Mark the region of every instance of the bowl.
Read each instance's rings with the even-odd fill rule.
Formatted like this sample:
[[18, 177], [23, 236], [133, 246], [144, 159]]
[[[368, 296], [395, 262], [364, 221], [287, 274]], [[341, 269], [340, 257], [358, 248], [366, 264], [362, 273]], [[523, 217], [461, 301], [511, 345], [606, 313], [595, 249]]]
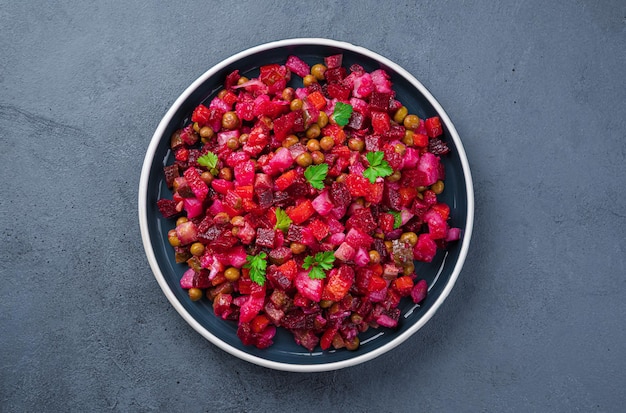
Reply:
[[[458, 278], [468, 251], [472, 231], [474, 212], [473, 186], [468, 161], [460, 138], [452, 122], [442, 107], [426, 88], [406, 70], [388, 59], [365, 48], [334, 40], [314, 38], [298, 38], [278, 41], [253, 47], [227, 58], [204, 73], [179, 96], [160, 122], [149, 144], [141, 172], [138, 201], [139, 219], [143, 244], [149, 264], [160, 287], [171, 304], [190, 326], [209, 341], [226, 352], [243, 360], [272, 369], [297, 372], [313, 372], [334, 370], [356, 365], [375, 358], [391, 350], [414, 334], [430, 320], [449, 294]], [[168, 231], [174, 227], [174, 220], [163, 219], [156, 206], [156, 200], [172, 196], [164, 181], [163, 166], [171, 162], [172, 155], [169, 144], [171, 134], [189, 121], [192, 111], [197, 105], [210, 99], [218, 92], [227, 74], [236, 69], [249, 77], [257, 76], [259, 66], [274, 63], [284, 64], [289, 55], [296, 55], [311, 65], [323, 61], [323, 57], [343, 53], [343, 66], [348, 67], [356, 62], [369, 72], [383, 67], [389, 74], [398, 98], [411, 112], [422, 118], [438, 115], [442, 121], [445, 139], [451, 149], [442, 159], [446, 169], [445, 191], [439, 197], [451, 207], [450, 224], [461, 229], [461, 240], [450, 243], [446, 251], [439, 251], [431, 263], [416, 263], [416, 273], [428, 281], [429, 289], [427, 298], [418, 306], [408, 299], [400, 303], [401, 316], [397, 329], [370, 329], [360, 335], [361, 345], [356, 351], [340, 350], [310, 352], [296, 344], [291, 334], [279, 328], [271, 347], [263, 349], [243, 345], [236, 334], [237, 323], [216, 317], [208, 300], [192, 301], [178, 283], [187, 265], [176, 264], [167, 237]], [[302, 81], [298, 76], [292, 76], [292, 82]]]

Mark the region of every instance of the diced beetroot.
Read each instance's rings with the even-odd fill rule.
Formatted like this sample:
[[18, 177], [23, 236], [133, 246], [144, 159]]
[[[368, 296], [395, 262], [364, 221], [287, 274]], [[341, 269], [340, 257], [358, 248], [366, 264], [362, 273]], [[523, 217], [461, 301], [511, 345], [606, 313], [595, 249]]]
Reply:
[[313, 206], [311, 201], [307, 199], [289, 211], [286, 212], [294, 224], [300, 224], [308, 219], [316, 212]]
[[418, 161], [417, 170], [421, 172], [422, 174], [423, 181], [421, 182], [421, 186], [429, 186], [435, 183], [439, 178], [439, 167], [440, 161], [438, 157], [433, 154], [429, 152], [424, 152], [421, 156]]
[[193, 287], [193, 281], [196, 273], [192, 268], [188, 268], [183, 274], [183, 275], [180, 280], [180, 284], [181, 288], [186, 289], [194, 288]]
[[370, 261], [369, 253], [368, 252], [365, 248], [361, 247], [359, 247], [356, 252], [354, 257], [354, 261], [357, 266], [362, 267], [366, 266]]
[[392, 92], [386, 92], [372, 91], [369, 101], [370, 110], [381, 112], [388, 112], [390, 102], [392, 98]]
[[323, 190], [312, 202], [312, 206], [319, 215], [325, 216], [329, 214], [334, 206], [330, 199], [328, 190]]
[[212, 249], [218, 252], [228, 252], [232, 248], [238, 243], [238, 238], [235, 237], [229, 229], [225, 229], [211, 244]]
[[310, 351], [313, 351], [319, 342], [319, 338], [313, 331], [306, 329], [299, 329], [293, 331], [295, 343], [304, 347]]
[[329, 192], [330, 199], [331, 199], [335, 206], [346, 207], [350, 204], [352, 199], [350, 191], [345, 183], [341, 182], [334, 181], [331, 186]]
[[196, 241], [198, 234], [196, 225], [191, 221], [186, 222], [182, 223], [176, 227], [176, 235], [182, 245], [187, 245], [192, 243]]
[[403, 158], [404, 164], [403, 162], [403, 167], [404, 169], [409, 168], [413, 168], [417, 165], [419, 158], [419, 151], [416, 149], [412, 147], [407, 147]]
[[328, 68], [325, 72], [325, 80], [326, 78], [328, 84], [330, 84], [342, 82], [346, 75], [346, 69], [342, 67], [338, 67], [336, 68]]
[[236, 183], [237, 186], [241, 186], [252, 185], [254, 181], [255, 175], [255, 166], [253, 162], [254, 161], [246, 160], [235, 165], [233, 169]]
[[456, 241], [460, 239], [461, 233], [461, 229], [459, 228], [454, 227], [448, 229], [447, 235], [445, 239], [448, 242]]
[[359, 112], [355, 111], [354, 110], [349, 119], [349, 121], [346, 127], [349, 128], [356, 130], [360, 130], [365, 128], [366, 126], [366, 120], [365, 115], [364, 115]]
[[392, 188], [387, 184], [384, 189], [383, 197], [383, 201], [385, 205], [394, 210], [398, 211], [402, 209], [402, 199], [398, 191]]
[[182, 129], [180, 133], [180, 137], [183, 143], [188, 146], [192, 146], [196, 144], [199, 139], [199, 136], [195, 131], [192, 126], [193, 125], [190, 125]]
[[366, 149], [368, 152], [372, 152], [379, 151], [382, 145], [382, 141], [380, 136], [378, 135], [367, 135], [365, 138], [365, 145]]
[[242, 198], [233, 190], [228, 190], [225, 196], [224, 197], [224, 202], [223, 200], [224, 205], [225, 205], [233, 209], [238, 211], [242, 209], [243, 205], [242, 202]]
[[428, 140], [428, 151], [436, 155], [442, 155], [446, 154], [450, 152], [450, 148], [448, 146], [445, 142], [438, 138], [432, 138]]
[[443, 239], [446, 238], [448, 230], [448, 226], [444, 218], [438, 213], [434, 210], [430, 209], [421, 217], [428, 225], [430, 238], [433, 240]]
[[213, 179], [211, 182], [211, 187], [218, 193], [224, 195], [229, 191], [227, 190], [232, 190], [234, 186], [233, 182], [222, 179]]
[[175, 178], [180, 177], [180, 169], [178, 165], [176, 164], [171, 164], [173, 165], [168, 165], [163, 168], [164, 172], [165, 180], [167, 187], [171, 189], [173, 186]]
[[227, 75], [225, 79], [224, 86], [226, 89], [230, 89], [234, 86], [237, 85], [238, 80], [241, 78], [241, 74], [240, 76], [239, 71], [238, 69], [231, 72]]
[[256, 235], [256, 231], [250, 224], [246, 222], [242, 228], [241, 226], [241, 228], [237, 234], [237, 237], [241, 240], [242, 244], [246, 245], [250, 245], [254, 239]]
[[339, 232], [332, 234], [329, 238], [329, 243], [330, 243], [335, 246], [340, 245], [345, 239], [345, 234], [341, 232]]
[[297, 111], [293, 111], [274, 119], [273, 124], [274, 133], [277, 139], [282, 142], [285, 138], [293, 132], [294, 127], [296, 119], [298, 115]]
[[376, 182], [372, 184], [369, 182], [369, 191], [365, 196], [365, 200], [373, 204], [379, 204], [382, 202], [384, 191], [384, 182]]
[[200, 174], [196, 168], [191, 167], [185, 170], [183, 175], [187, 182], [194, 195], [198, 200], [203, 201], [206, 197], [208, 193], [208, 187], [204, 181], [200, 178]]
[[389, 75], [383, 69], [374, 70], [370, 75], [376, 91], [384, 93], [388, 93], [392, 92], [391, 86], [391, 82], [389, 79]]
[[248, 296], [247, 295], [247, 299], [240, 309], [239, 323], [246, 323], [251, 321], [263, 308], [265, 300], [265, 294], [252, 294]]
[[204, 212], [203, 203], [199, 200], [195, 198], [183, 198], [183, 206], [189, 219], [195, 218], [201, 216]]
[[421, 279], [416, 282], [411, 292], [411, 297], [414, 303], [418, 304], [423, 301], [426, 297], [428, 292], [428, 286], [426, 280]]
[[305, 62], [298, 57], [291, 54], [287, 59], [285, 66], [295, 73], [299, 76], [303, 78], [309, 74], [310, 74], [310, 66]]
[[245, 152], [241, 151], [235, 151], [237, 152], [232, 152], [226, 159], [226, 165], [232, 168], [250, 159], [250, 155]]
[[289, 150], [286, 148], [280, 147], [274, 154], [274, 155], [269, 162], [269, 165], [271, 172], [268, 174], [272, 175], [278, 172], [283, 172], [293, 165], [293, 159]]
[[251, 121], [254, 119], [254, 105], [253, 101], [238, 101], [235, 105], [235, 111], [237, 115], [240, 120]]
[[390, 141], [397, 140], [401, 140], [404, 138], [406, 130], [404, 126], [391, 124], [390, 129], [383, 134], [384, 138]]
[[413, 250], [413, 254], [415, 259], [419, 261], [426, 262], [431, 262], [436, 254], [437, 248], [435, 241], [431, 238], [430, 234], [420, 234], [418, 237], [418, 241], [415, 246]]
[[350, 89], [347, 87], [339, 83], [330, 83], [327, 88], [328, 97], [336, 99], [343, 102], [348, 100], [350, 96]]
[[387, 310], [381, 314], [375, 319], [376, 323], [383, 327], [392, 328], [398, 327], [397, 326], [400, 314], [400, 310], [396, 308], [390, 309], [392, 310]]
[[370, 73], [364, 73], [359, 76], [355, 78], [352, 87], [352, 95], [356, 98], [368, 98], [374, 89], [374, 85]]
[[345, 227], [344, 226], [339, 220], [334, 218], [335, 217], [328, 216], [330, 217], [326, 217], [326, 222], [329, 226], [329, 232], [332, 234], [343, 232]]
[[274, 248], [275, 230], [271, 229], [258, 228], [256, 232], [256, 244], [262, 246], [270, 248]]
[[177, 203], [176, 201], [168, 199], [159, 199], [157, 202], [157, 206], [161, 214], [167, 219], [172, 218], [180, 214], [176, 207]]
[[276, 333], [276, 327], [273, 325], [268, 325], [264, 330], [257, 335], [256, 340], [255, 346], [260, 349], [267, 348], [273, 344], [273, 338]]
[[296, 288], [301, 295], [315, 302], [319, 302], [321, 299], [323, 288], [323, 279], [311, 279], [308, 274], [308, 270], [304, 272], [299, 272], [296, 276], [295, 280], [295, 284]]
[[403, 156], [396, 152], [395, 145], [389, 144], [383, 145], [384, 158], [389, 164], [390, 167], [394, 170], [401, 170], [403, 166]]
[[395, 217], [391, 214], [385, 213], [383, 213], [379, 215], [379, 226], [384, 233], [386, 233], [391, 232], [394, 228]]
[[337, 68], [342, 66], [343, 56], [342, 54], [338, 54], [334, 55], [328, 56], [324, 58], [325, 66], [329, 69]]
[[239, 246], [235, 247], [228, 252], [229, 261], [230, 265], [236, 268], [241, 268], [246, 262], [246, 252], [243, 246]]
[[346, 242], [345, 241], [341, 244], [340, 244], [336, 251], [334, 252], [334, 256], [338, 259], [345, 262], [348, 261], [352, 260], [356, 252], [356, 250]]
[[352, 215], [347, 222], [347, 227], [350, 228], [351, 227], [356, 228], [366, 233], [371, 233], [376, 229], [378, 225], [373, 216], [371, 212], [370, 208], [361, 208], [354, 211]]
[[216, 109], [224, 113], [230, 110], [231, 106], [226, 103], [225, 101], [220, 98], [216, 96], [211, 101], [209, 107], [209, 109]]
[[352, 98], [351, 98], [349, 102], [350, 104], [353, 108], [353, 112], [357, 112], [362, 114], [363, 115], [367, 118], [370, 114], [369, 105], [365, 100], [354, 97]]
[[360, 247], [369, 248], [373, 241], [373, 238], [368, 234], [357, 228], [352, 228], [346, 233], [345, 241], [353, 247], [356, 248]]

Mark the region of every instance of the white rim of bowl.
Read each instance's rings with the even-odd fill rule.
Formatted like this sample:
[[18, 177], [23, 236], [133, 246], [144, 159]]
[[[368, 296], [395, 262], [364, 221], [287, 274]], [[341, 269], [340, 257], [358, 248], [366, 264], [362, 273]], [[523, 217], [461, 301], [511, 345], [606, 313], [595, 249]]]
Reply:
[[[427, 89], [412, 75], [399, 65], [384, 57], [363, 47], [354, 45], [350, 43], [322, 38], [293, 38], [262, 44], [242, 51], [222, 61], [208, 70], [191, 84], [175, 101], [161, 120], [149, 144], [142, 169], [139, 187], [138, 207], [140, 227], [143, 245], [151, 268], [156, 279], [170, 303], [190, 326], [209, 341], [226, 352], [250, 363], [277, 370], [296, 372], [318, 372], [336, 370], [360, 364], [373, 359], [400, 345], [425, 325], [437, 311], [452, 290], [460, 273], [467, 255], [473, 228], [474, 214], [474, 198], [473, 183], [466, 154], [458, 133], [444, 109]], [[148, 181], [156, 150], [163, 134], [176, 111], [192, 92], [211, 76], [223, 68], [249, 55], [279, 47], [302, 45], [317, 45], [341, 48], [367, 56], [389, 67], [405, 78], [424, 95], [440, 116], [456, 146], [456, 151], [460, 159], [466, 184], [467, 208], [466, 226], [463, 232], [462, 244], [458, 259], [448, 282], [440, 295], [416, 323], [384, 345], [359, 356], [336, 362], [321, 364], [293, 364], [274, 361], [255, 356], [232, 347], [199, 324], [185, 309], [170, 289], [158, 264], [149, 236], [147, 210], [146, 206]]]

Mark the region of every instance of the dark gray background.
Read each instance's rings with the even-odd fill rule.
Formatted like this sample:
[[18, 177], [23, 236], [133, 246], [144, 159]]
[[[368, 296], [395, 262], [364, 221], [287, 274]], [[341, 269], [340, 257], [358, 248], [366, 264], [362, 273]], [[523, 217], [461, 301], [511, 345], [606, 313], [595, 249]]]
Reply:
[[[626, 374], [626, 269], [624, 233], [626, 229], [626, 139], [626, 5], [623, 1], [381, 2], [235, 2], [186, 1], [161, 4], [138, 0], [124, 2], [0, 1], [0, 231], [0, 411], [381, 411], [585, 411], [613, 412], [624, 409]], [[356, 367], [329, 373], [301, 374], [273, 371], [243, 362], [221, 351], [192, 330], [170, 306], [151, 273], [141, 245], [137, 214], [137, 193], [142, 160], [155, 127], [175, 98], [204, 71], [232, 54], [261, 43], [291, 37], [328, 37], [364, 46], [399, 63], [424, 83], [447, 111], [461, 135], [473, 171], [476, 201], [475, 231], [466, 265], [448, 300], [426, 327], [392, 352]]]

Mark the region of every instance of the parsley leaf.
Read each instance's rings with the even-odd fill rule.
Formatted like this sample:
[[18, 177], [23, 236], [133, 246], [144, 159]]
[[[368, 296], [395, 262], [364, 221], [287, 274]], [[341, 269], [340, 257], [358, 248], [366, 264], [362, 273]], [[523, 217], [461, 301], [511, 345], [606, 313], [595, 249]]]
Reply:
[[376, 151], [374, 152], [369, 152], [365, 155], [370, 165], [363, 173], [363, 177], [364, 176], [369, 179], [370, 183], [375, 183], [377, 177], [385, 177], [391, 175], [393, 171], [391, 167], [385, 159], [384, 161], [384, 152], [380, 151]]
[[332, 115], [337, 125], [342, 126], [342, 127], [348, 124], [348, 123], [353, 111], [353, 107], [349, 104], [346, 104], [341, 102], [337, 102], [334, 108], [333, 115]]
[[275, 211], [276, 220], [277, 220], [275, 227], [275, 229], [279, 229], [283, 231], [287, 231], [289, 227], [292, 222], [292, 221], [286, 213], [286, 212], [279, 207], [277, 207]]
[[244, 268], [250, 269], [249, 275], [251, 280], [262, 286], [263, 286], [266, 280], [265, 274], [266, 272], [267, 263], [266, 259], [267, 255], [264, 251], [255, 256], [247, 255], [246, 258], [246, 264], [244, 264]]
[[318, 165], [311, 165], [305, 169], [304, 175], [313, 188], [320, 189], [324, 189], [324, 184], [323, 182], [326, 177], [329, 167], [327, 163], [322, 163]]
[[333, 268], [333, 264], [335, 260], [334, 251], [327, 251], [325, 252], [320, 252], [313, 256], [309, 256], [305, 257], [303, 264], [303, 269], [310, 269], [308, 276], [312, 279], [321, 279], [326, 278], [325, 270], [329, 270]]
[[401, 212], [395, 211], [390, 211], [388, 212], [394, 216], [394, 224], [393, 228], [396, 229], [401, 227], [402, 223], [402, 219]]
[[206, 167], [209, 169], [216, 168], [218, 160], [218, 156], [215, 154], [209, 151], [204, 155], [200, 156], [197, 160], [197, 163], [202, 166]]

